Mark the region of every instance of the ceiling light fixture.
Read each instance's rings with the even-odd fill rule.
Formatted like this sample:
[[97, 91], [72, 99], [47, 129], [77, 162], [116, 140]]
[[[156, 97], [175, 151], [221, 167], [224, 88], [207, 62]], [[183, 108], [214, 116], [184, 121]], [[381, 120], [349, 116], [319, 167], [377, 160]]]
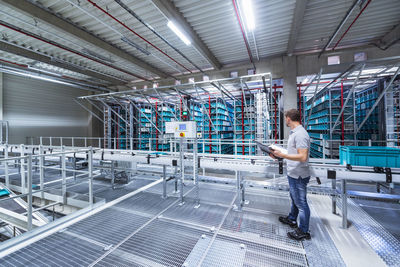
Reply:
[[243, 9], [244, 15], [246, 22], [247, 29], [252, 32], [255, 28], [255, 24], [254, 15], [253, 11], [252, 4], [251, 0], [242, 0], [241, 3], [241, 5]]
[[180, 31], [172, 21], [169, 21], [167, 25], [186, 45], [190, 45], [191, 43], [189, 39]]

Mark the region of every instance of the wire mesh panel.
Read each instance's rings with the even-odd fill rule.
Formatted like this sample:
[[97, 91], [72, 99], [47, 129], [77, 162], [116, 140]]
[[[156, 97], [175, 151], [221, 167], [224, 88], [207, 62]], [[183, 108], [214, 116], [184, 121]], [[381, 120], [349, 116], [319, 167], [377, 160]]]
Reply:
[[200, 207], [196, 208], [196, 201], [187, 202], [181, 206], [177, 205], [172, 207], [165, 212], [162, 216], [163, 219], [168, 219], [177, 221], [180, 223], [184, 223], [197, 225], [201, 227], [217, 227], [223, 217], [223, 214], [226, 209], [225, 207], [217, 206], [218, 205], [201, 204]]
[[[140, 216], [128, 212], [113, 208], [110, 208], [73, 225], [73, 226], [68, 228], [68, 232], [74, 233], [92, 240], [100, 242], [107, 246], [116, 244], [122, 240], [128, 235], [149, 220], [149, 217]], [[118, 217], [118, 220], [114, 219]]]
[[[225, 204], [229, 204], [234, 196], [236, 192], [233, 186], [225, 187], [218, 189], [218, 187], [214, 187], [211, 185], [204, 184], [200, 184], [199, 187], [199, 194], [200, 202], [214, 203]], [[196, 195], [194, 191], [193, 191], [189, 194], [188, 194], [187, 198], [190, 198], [195, 199]]]
[[19, 266], [23, 267], [28, 266], [86, 266], [92, 262], [104, 253], [103, 248], [100, 246], [69, 235], [65, 233], [57, 233], [38, 241], [32, 245], [24, 248], [1, 259], [0, 262], [0, 266]]
[[198, 230], [167, 222], [156, 220], [151, 223], [129, 239], [104, 259], [97, 264], [100, 266], [115, 266], [119, 264], [120, 260], [128, 265], [138, 263], [145, 266], [182, 266], [189, 255], [192, 251], [199, 239], [203, 234], [207, 235], [205, 231]]

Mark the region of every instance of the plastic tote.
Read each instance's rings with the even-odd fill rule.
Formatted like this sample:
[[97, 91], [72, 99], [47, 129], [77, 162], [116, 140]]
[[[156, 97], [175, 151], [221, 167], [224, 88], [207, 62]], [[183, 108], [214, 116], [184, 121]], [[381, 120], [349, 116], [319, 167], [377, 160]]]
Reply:
[[341, 165], [364, 166], [380, 167], [399, 168], [400, 166], [400, 149], [391, 147], [372, 146], [370, 147], [346, 146], [341, 146], [339, 156]]

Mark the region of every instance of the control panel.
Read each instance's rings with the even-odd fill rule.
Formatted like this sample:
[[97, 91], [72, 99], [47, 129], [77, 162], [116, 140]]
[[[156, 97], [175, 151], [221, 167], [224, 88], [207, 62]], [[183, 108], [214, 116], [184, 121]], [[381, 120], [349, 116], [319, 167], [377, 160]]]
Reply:
[[178, 121], [174, 122], [166, 122], [166, 134], [173, 134], [175, 138], [196, 138], [197, 136], [197, 131], [196, 122], [194, 121]]

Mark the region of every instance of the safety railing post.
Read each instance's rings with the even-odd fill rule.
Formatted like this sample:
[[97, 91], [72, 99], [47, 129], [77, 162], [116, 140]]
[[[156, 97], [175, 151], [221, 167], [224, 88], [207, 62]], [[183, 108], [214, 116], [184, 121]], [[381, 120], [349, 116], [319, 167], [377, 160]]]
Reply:
[[[67, 203], [67, 195], [66, 178], [66, 157], [64, 153], [61, 156], [61, 165], [62, 183], [62, 192], [63, 204], [66, 205]], [[64, 146], [63, 145], [61, 151], [64, 152], [65, 150]]]
[[44, 163], [44, 158], [43, 153], [44, 153], [42, 144], [41, 146], [40, 144], [39, 149], [39, 153], [41, 156], [39, 158], [39, 168], [40, 182], [41, 198], [43, 201], [44, 197]]
[[347, 220], [347, 195], [346, 180], [342, 179], [344, 180], [341, 180], [341, 191], [342, 209], [342, 227], [343, 229], [347, 229], [348, 225]]
[[27, 167], [28, 185], [28, 191], [29, 193], [27, 197], [28, 212], [27, 214], [28, 218], [27, 223], [27, 227], [28, 231], [32, 230], [32, 187], [32, 155], [28, 155], [27, 161]]
[[[20, 163], [20, 167], [21, 181], [21, 185], [22, 193], [26, 193], [26, 183], [25, 166], [25, 159], [26, 158], [21, 158]], [[24, 156], [24, 145], [22, 145], [20, 146], [21, 150], [20, 155], [22, 157]]]
[[[5, 163], [5, 179], [6, 187], [8, 188], [10, 184], [9, 179], [9, 170], [8, 161], [3, 162]], [[5, 152], [4, 156], [7, 160], [8, 156], [8, 144], [5, 144]]]
[[89, 185], [89, 204], [91, 208], [93, 205], [93, 175], [92, 171], [93, 167], [93, 149], [94, 148], [90, 147], [88, 157], [88, 167]]
[[167, 198], [167, 183], [166, 179], [167, 181], [166, 172], [166, 165], [161, 166], [163, 167], [163, 197], [164, 199]]

